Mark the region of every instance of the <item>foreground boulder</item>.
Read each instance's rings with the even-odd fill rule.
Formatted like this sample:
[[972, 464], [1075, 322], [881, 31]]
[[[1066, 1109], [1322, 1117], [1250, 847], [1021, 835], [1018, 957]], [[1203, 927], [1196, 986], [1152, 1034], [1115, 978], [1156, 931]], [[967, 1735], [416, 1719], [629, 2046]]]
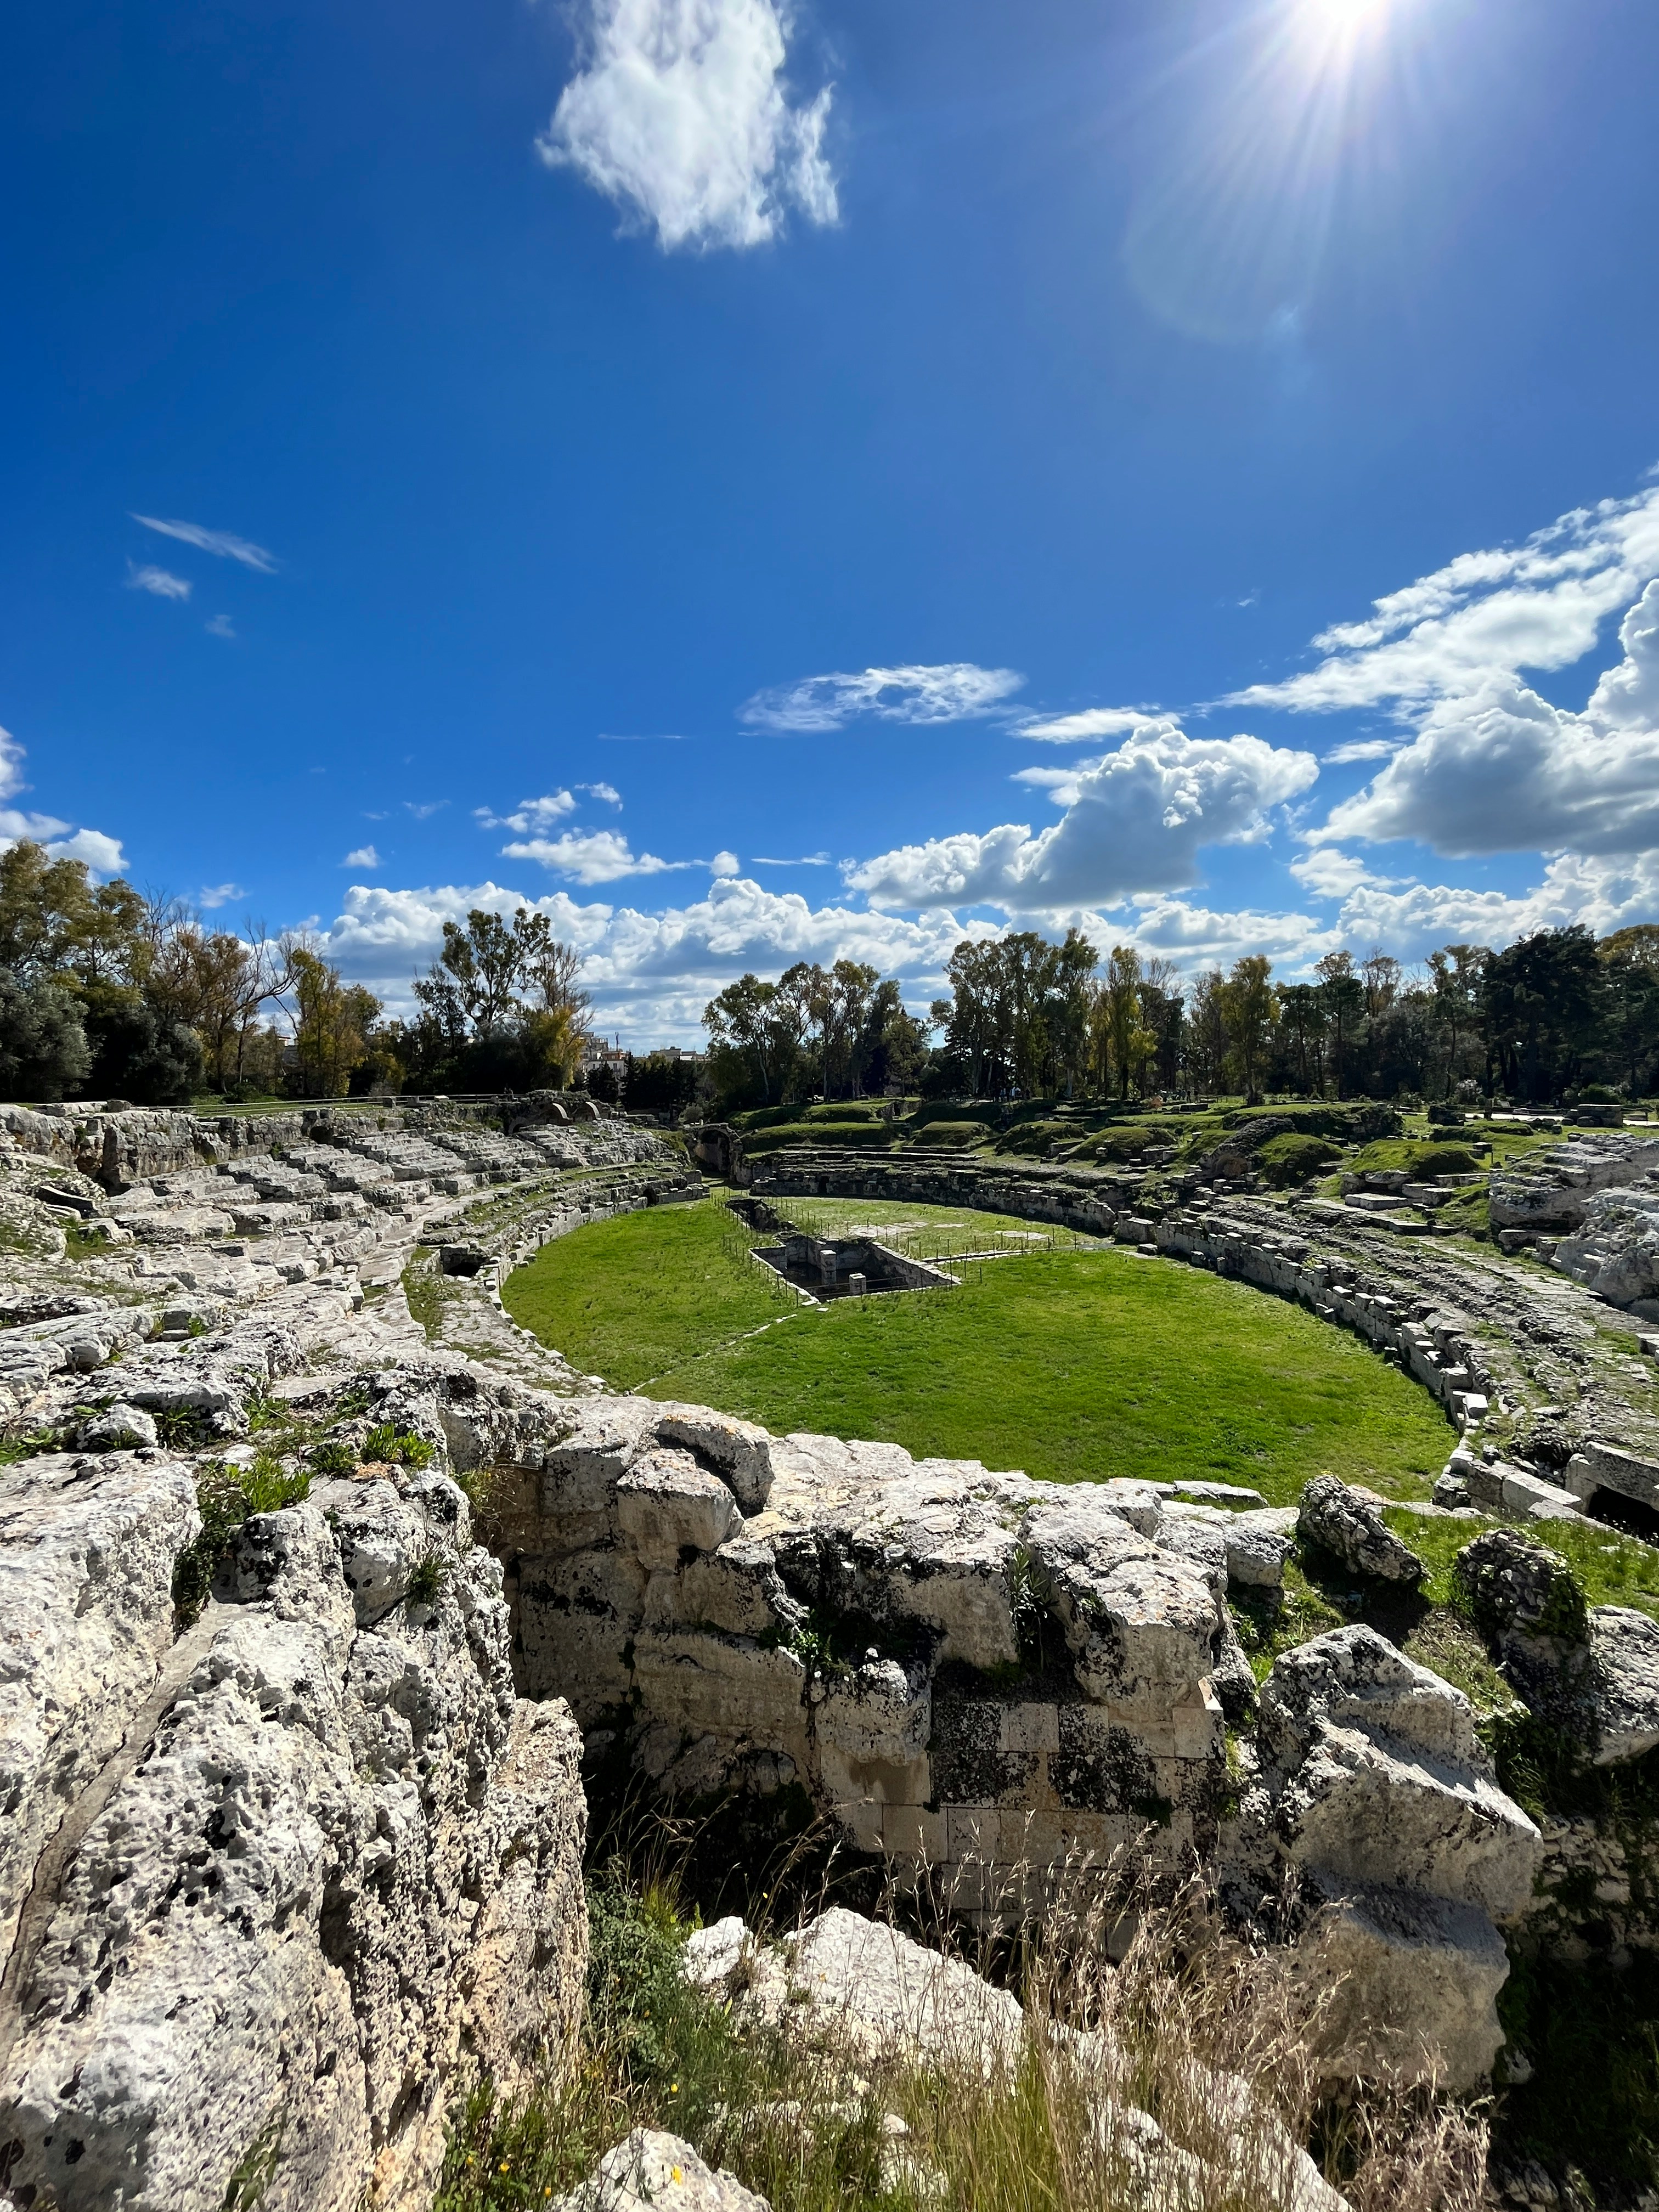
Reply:
[[689, 2144], [670, 2133], [638, 2128], [606, 2154], [590, 2179], [556, 2201], [556, 2212], [771, 2212], [767, 2200], [744, 2187], [729, 2172], [710, 2168]]
[[1320, 1637], [1279, 1656], [1261, 1690], [1260, 1742], [1270, 1844], [1297, 1876], [1309, 1903], [1323, 1906], [1310, 1953], [1322, 1973], [1342, 1970], [1350, 1978], [1325, 2027], [1331, 2065], [1346, 2074], [1393, 2067], [1466, 2087], [1484, 2077], [1504, 2039], [1494, 2006], [1508, 1966], [1498, 1929], [1526, 1911], [1543, 1847], [1538, 1828], [1496, 1783], [1466, 1698], [1368, 1627], [1355, 1625]]
[[[449, 2096], [482, 2069], [506, 2085], [545, 2056], [557, 2064], [579, 2020], [585, 1956], [580, 1739], [565, 1707], [521, 1704], [513, 1692], [499, 1567], [471, 1541], [465, 1498], [443, 1477], [322, 1485], [310, 1503], [249, 1519], [205, 1614], [173, 1645], [167, 1583], [196, 1511], [176, 1466], [133, 1456], [117, 1473], [99, 1461], [32, 1470], [25, 1505], [33, 1540], [3, 1553], [16, 1620], [40, 1659], [8, 1747], [35, 1763], [26, 1805], [55, 1809], [54, 1837], [38, 1818], [12, 1856], [11, 1893], [25, 1890], [0, 2014], [0, 2135], [12, 2199], [77, 2212], [211, 2212], [257, 2183], [266, 2212], [424, 2207], [435, 2174]], [[92, 1498], [78, 1549], [64, 1540], [62, 1498], [79, 1480]], [[101, 1513], [129, 1550], [88, 1559]], [[344, 1563], [368, 1551], [378, 1571], [348, 1578]]]

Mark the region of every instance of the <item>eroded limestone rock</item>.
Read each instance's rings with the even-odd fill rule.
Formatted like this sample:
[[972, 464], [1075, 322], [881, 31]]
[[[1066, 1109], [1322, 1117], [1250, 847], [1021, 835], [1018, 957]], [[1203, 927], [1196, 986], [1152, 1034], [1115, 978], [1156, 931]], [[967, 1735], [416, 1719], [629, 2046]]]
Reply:
[[606, 2154], [590, 2179], [556, 2201], [556, 2212], [771, 2212], [768, 2201], [745, 2188], [725, 2170], [711, 2169], [687, 2142], [664, 2131], [638, 2129]]
[[1410, 1583], [1421, 1580], [1425, 1563], [1386, 1525], [1380, 1507], [1332, 1475], [1317, 1477], [1307, 1485], [1298, 1505], [1297, 1527], [1303, 1540], [1331, 1554], [1356, 1572], [1376, 1579]]

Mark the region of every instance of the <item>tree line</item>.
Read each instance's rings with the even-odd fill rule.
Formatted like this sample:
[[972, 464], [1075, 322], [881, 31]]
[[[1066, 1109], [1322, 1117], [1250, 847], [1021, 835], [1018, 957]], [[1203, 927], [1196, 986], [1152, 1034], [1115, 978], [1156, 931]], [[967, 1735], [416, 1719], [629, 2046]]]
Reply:
[[413, 988], [417, 1009], [410, 1021], [387, 1020], [382, 1001], [368, 988], [346, 982], [307, 933], [215, 929], [180, 901], [143, 894], [122, 878], [96, 884], [83, 862], [52, 857], [38, 842], [21, 840], [0, 854], [0, 1097], [24, 1100], [118, 1097], [146, 1105], [187, 1103], [195, 1096], [333, 1097], [378, 1090], [423, 1091], [562, 1087], [576, 1078], [586, 1032], [587, 995], [576, 987], [580, 955], [553, 937], [548, 919], [520, 908], [511, 920], [475, 909], [463, 924], [446, 923], [441, 957]]
[[773, 983], [746, 974], [706, 1007], [712, 1094], [720, 1108], [918, 1091], [922, 1097], [1137, 1099], [1157, 1094], [1453, 1098], [1547, 1104], [1598, 1089], [1637, 1097], [1659, 1089], [1659, 926], [1642, 924], [1599, 939], [1581, 925], [1531, 933], [1500, 951], [1472, 943], [1445, 945], [1410, 970], [1388, 952], [1338, 950], [1319, 961], [1310, 981], [1276, 981], [1268, 958], [1254, 954], [1182, 981], [1171, 961], [1121, 944], [1102, 953], [1076, 928], [1057, 943], [1031, 931], [960, 942], [945, 966], [949, 994], [933, 1001], [925, 1019], [906, 1012], [896, 982], [860, 963], [792, 967]]

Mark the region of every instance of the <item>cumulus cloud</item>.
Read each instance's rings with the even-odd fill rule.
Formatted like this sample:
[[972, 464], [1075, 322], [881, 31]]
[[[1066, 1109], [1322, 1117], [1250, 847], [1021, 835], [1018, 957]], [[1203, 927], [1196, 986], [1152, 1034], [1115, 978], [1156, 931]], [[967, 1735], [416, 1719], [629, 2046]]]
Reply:
[[984, 834], [964, 833], [897, 849], [848, 869], [847, 881], [878, 907], [925, 908], [944, 905], [991, 904], [1010, 913], [1061, 912], [1188, 886], [1195, 880], [1200, 847], [1256, 841], [1268, 831], [1267, 810], [1304, 792], [1317, 777], [1317, 762], [1308, 753], [1274, 748], [1254, 736], [1194, 739], [1169, 721], [1142, 726], [1118, 749], [1081, 769], [1062, 788], [1065, 817], [1035, 836], [1026, 824], [1003, 824]]
[[94, 876], [109, 877], [123, 872], [126, 866], [121, 842], [95, 830], [82, 829], [70, 835], [48, 841], [45, 848], [50, 858], [77, 860], [86, 865]]
[[199, 522], [163, 522], [158, 514], [135, 514], [132, 520], [142, 523], [146, 530], [159, 531], [162, 538], [176, 538], [181, 545], [193, 545], [198, 553], [210, 553], [220, 561], [240, 561], [245, 568], [258, 568], [262, 575], [271, 576], [276, 573], [276, 556], [229, 530], [204, 530]]
[[[0, 851], [24, 839], [43, 844], [50, 858], [81, 860], [97, 876], [120, 873], [126, 866], [120, 841], [94, 830], [74, 830], [70, 823], [46, 813], [0, 805]], [[25, 747], [9, 732], [0, 727], [0, 801], [27, 790], [22, 774]]]
[[735, 878], [740, 874], [739, 859], [735, 854], [724, 849], [715, 854], [709, 865], [712, 872], [717, 878]]
[[514, 812], [500, 817], [483, 806], [474, 810], [475, 819], [485, 829], [509, 828], [523, 835], [544, 830], [575, 810], [576, 802], [571, 791], [562, 788], [549, 795], [520, 800]]
[[623, 805], [621, 794], [612, 785], [605, 781], [577, 784], [576, 788], [599, 801], [619, 809]]
[[1360, 708], [1393, 700], [1410, 705], [1469, 691], [1493, 673], [1566, 668], [1591, 649], [1606, 617], [1630, 602], [1659, 568], [1659, 487], [1632, 497], [1571, 512], [1516, 546], [1462, 555], [1435, 573], [1375, 602], [1370, 617], [1329, 629], [1312, 641], [1323, 657], [1316, 666], [1280, 683], [1252, 685], [1224, 703], [1272, 705], [1304, 712]]
[[603, 902], [582, 903], [562, 890], [539, 899], [495, 884], [405, 890], [357, 885], [347, 891], [342, 912], [322, 935], [323, 950], [351, 980], [367, 982], [392, 1004], [407, 1005], [410, 980], [434, 960], [441, 948], [443, 920], [461, 920], [474, 907], [510, 916], [520, 905], [547, 915], [556, 933], [584, 953], [582, 984], [593, 994], [599, 1026], [623, 1029], [641, 1046], [663, 1038], [696, 1039], [702, 1007], [714, 993], [746, 969], [773, 975], [796, 960], [869, 962], [884, 973], [915, 979], [915, 996], [923, 1000], [939, 987], [945, 961], [963, 934], [995, 935], [985, 924], [962, 928], [948, 913], [914, 921], [838, 905], [813, 908], [799, 894], [773, 894], [746, 878], [721, 878], [697, 902], [652, 915]]
[[661, 873], [702, 864], [685, 861], [670, 862], [649, 854], [634, 854], [626, 836], [614, 830], [584, 832], [568, 831], [556, 839], [531, 838], [509, 843], [502, 848], [503, 857], [532, 860], [565, 878], [588, 886], [626, 877]]
[[582, 0], [581, 68], [563, 91], [537, 149], [548, 166], [570, 168], [654, 232], [662, 248], [752, 247], [776, 237], [792, 209], [816, 224], [834, 223], [838, 215], [836, 183], [823, 146], [833, 90], [827, 86], [803, 105], [793, 100], [785, 78], [788, 9], [774, 0]]
[[1070, 744], [1126, 733], [1155, 717], [1146, 710], [1119, 708], [1097, 708], [1056, 717], [1037, 718], [1019, 724], [1015, 733], [1022, 738], [1052, 744]]
[[153, 564], [137, 565], [129, 561], [126, 587], [170, 600], [185, 601], [191, 597], [192, 583]]
[[1582, 714], [1558, 708], [1510, 675], [1492, 675], [1467, 692], [1436, 701], [1421, 717], [1416, 736], [1361, 793], [1335, 806], [1320, 835], [1325, 839], [1415, 839], [1453, 857], [1531, 849], [1595, 854], [1634, 854], [1659, 847], [1659, 581], [1653, 581], [1626, 614], [1620, 633], [1626, 659], [1602, 676]]
[[376, 870], [382, 865], [376, 848], [372, 842], [354, 849], [345, 855], [341, 864], [343, 866]]
[[753, 726], [787, 732], [830, 731], [864, 716], [918, 725], [945, 724], [988, 714], [1022, 685], [1024, 678], [1012, 670], [984, 668], [971, 663], [872, 667], [861, 672], [823, 674], [756, 694], [744, 708], [742, 720]]

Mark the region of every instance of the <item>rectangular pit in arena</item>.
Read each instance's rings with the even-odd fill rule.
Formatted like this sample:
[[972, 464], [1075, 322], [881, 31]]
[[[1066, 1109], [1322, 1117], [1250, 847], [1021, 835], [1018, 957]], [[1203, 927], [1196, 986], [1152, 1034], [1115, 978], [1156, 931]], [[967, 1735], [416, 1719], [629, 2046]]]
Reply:
[[938, 1267], [907, 1257], [871, 1238], [856, 1237], [831, 1241], [788, 1229], [777, 1243], [753, 1248], [753, 1256], [822, 1304], [836, 1298], [958, 1286], [957, 1279]]

